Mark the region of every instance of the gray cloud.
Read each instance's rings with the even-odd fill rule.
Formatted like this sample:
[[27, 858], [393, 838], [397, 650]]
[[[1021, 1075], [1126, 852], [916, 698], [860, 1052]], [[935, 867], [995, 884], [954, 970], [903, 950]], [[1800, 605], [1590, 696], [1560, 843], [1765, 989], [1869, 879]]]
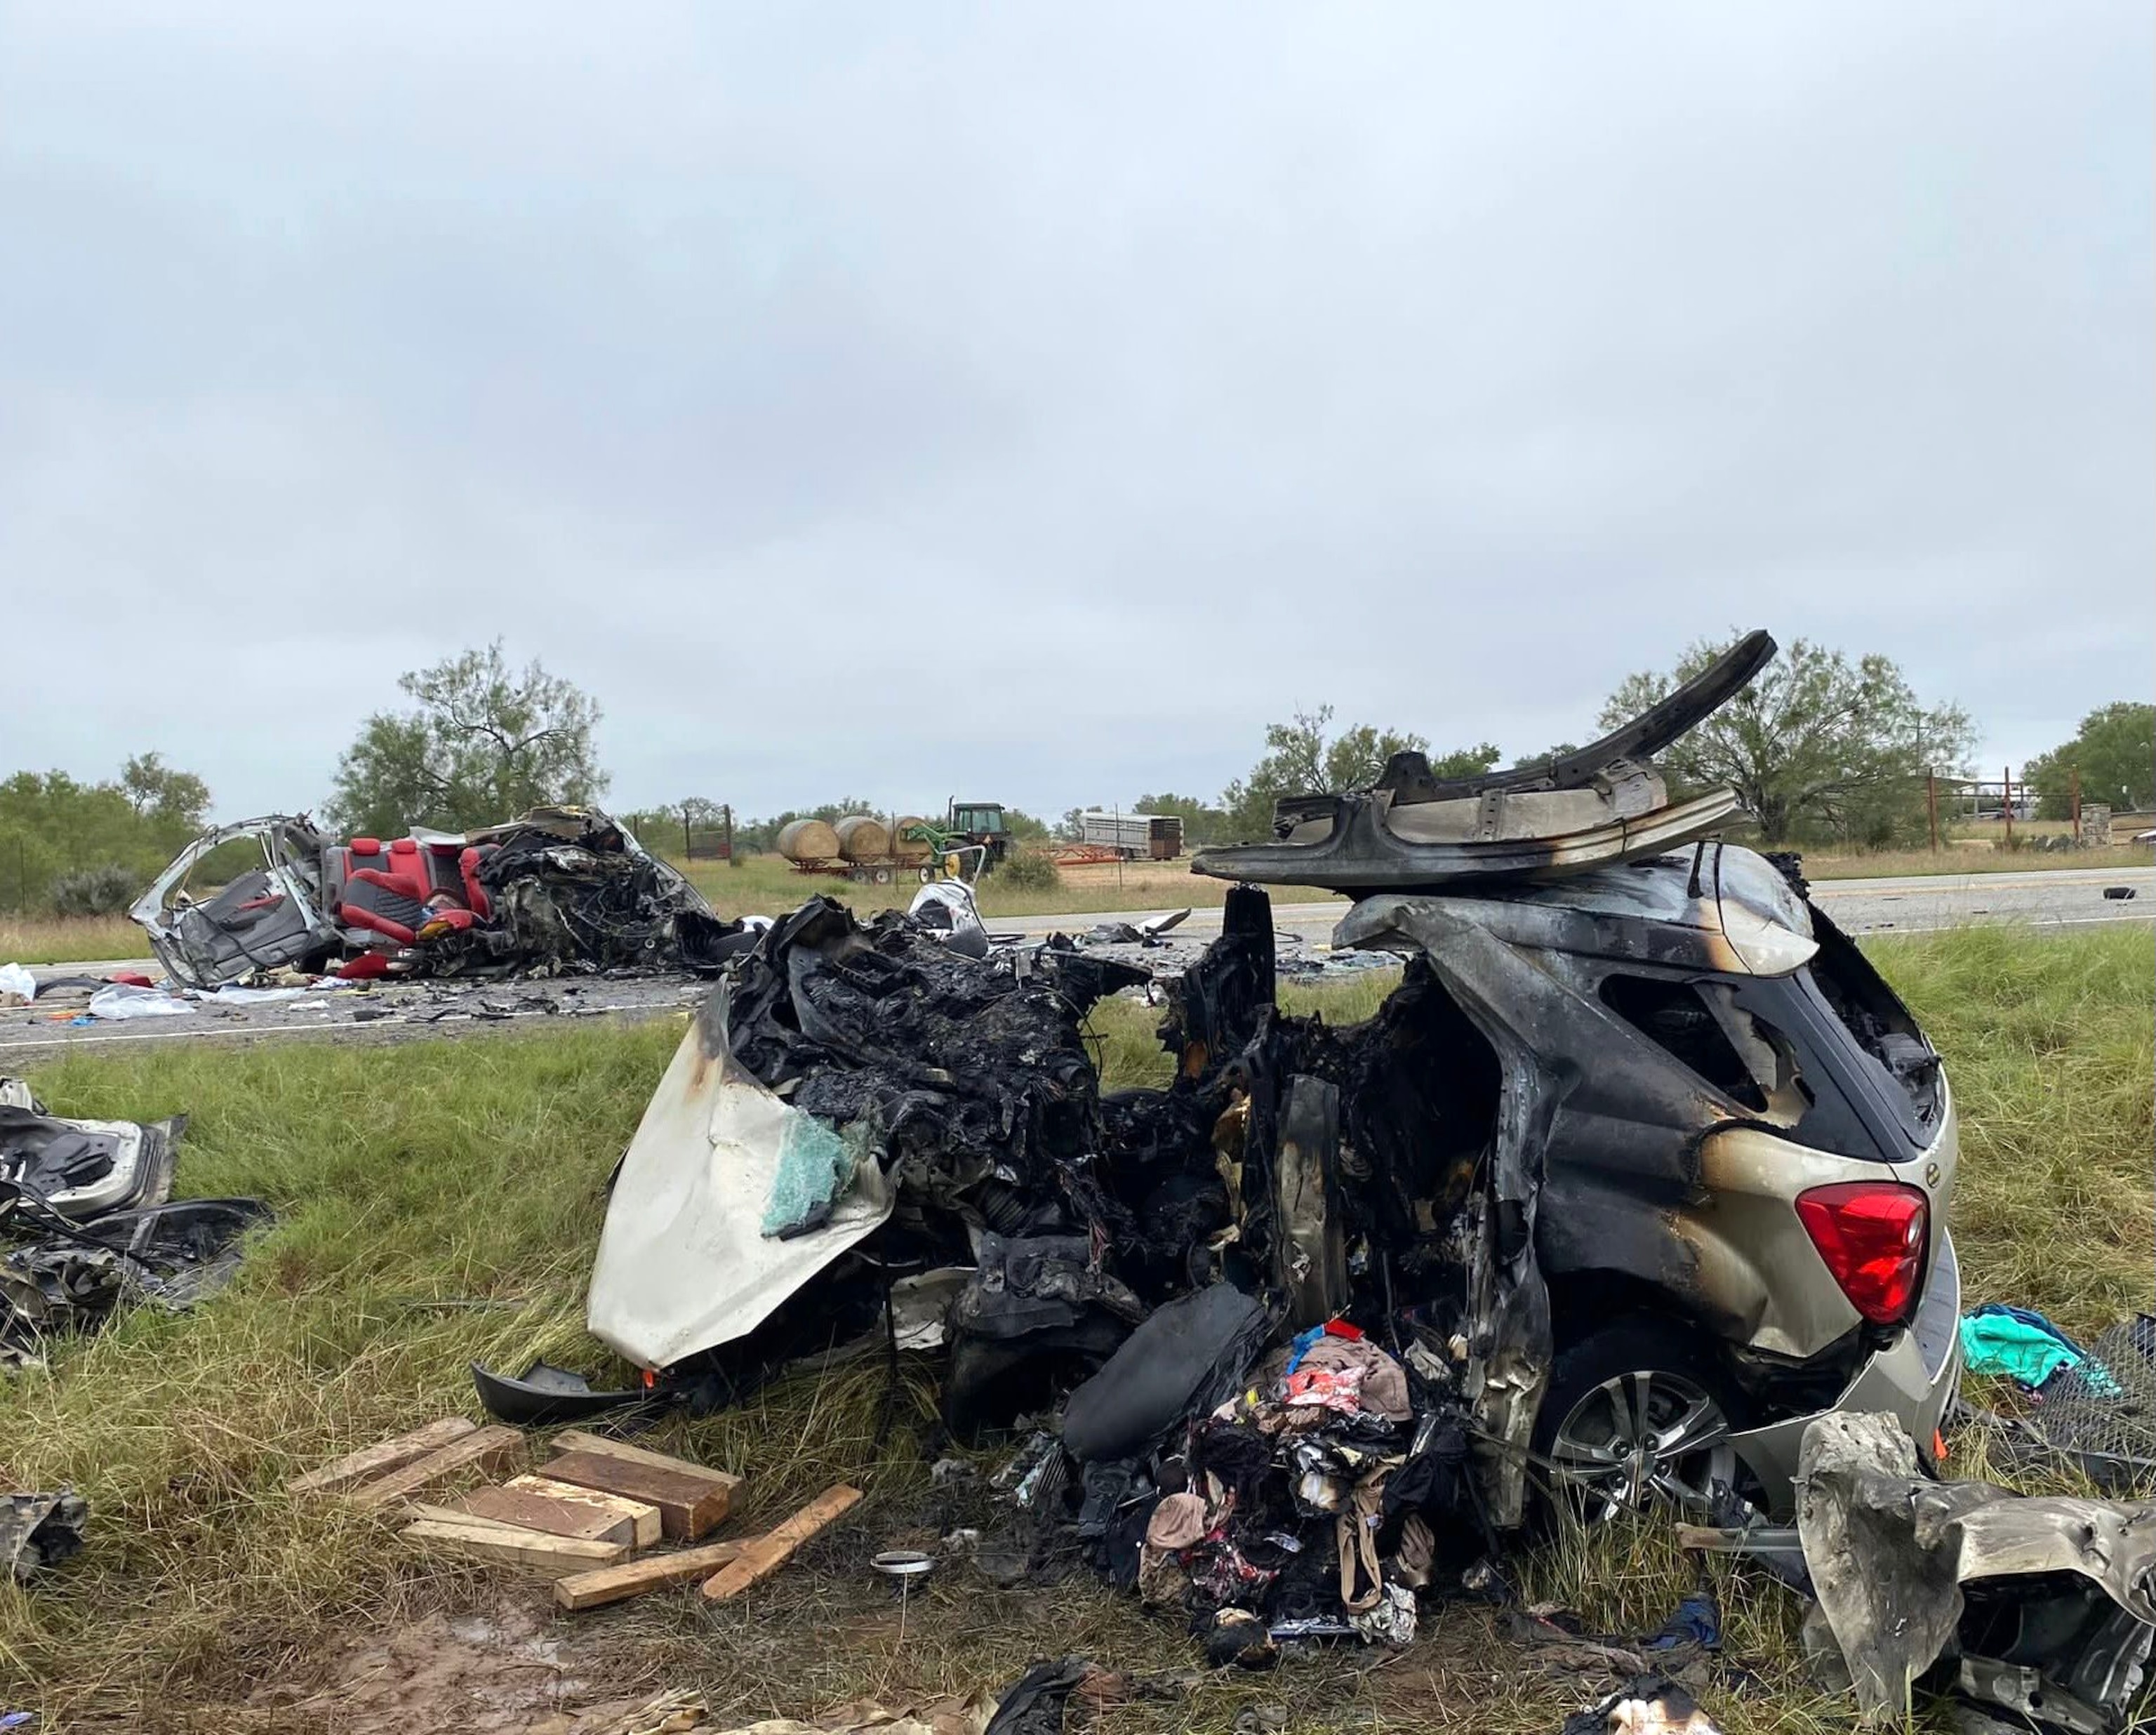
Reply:
[[2090, 703], [2147, 690], [2153, 657], [2151, 18], [2107, 4], [1867, 8], [1035, 8], [228, 9], [217, 23], [84, 7], [8, 14], [0, 37], [0, 565], [9, 630], [8, 761], [97, 773], [147, 745], [204, 773], [228, 813], [314, 800], [361, 716], [393, 700], [396, 673], [497, 633], [596, 692], [624, 804], [701, 792], [755, 812], [850, 791], [906, 807], [969, 789], [1048, 811], [1165, 786], [1209, 792], [1254, 757], [1263, 723], [1300, 703], [1524, 752], [1587, 731], [1607, 689], [1699, 634], [1750, 624], [1899, 657], [1924, 692], [1969, 704], [1997, 760], [2048, 747]]

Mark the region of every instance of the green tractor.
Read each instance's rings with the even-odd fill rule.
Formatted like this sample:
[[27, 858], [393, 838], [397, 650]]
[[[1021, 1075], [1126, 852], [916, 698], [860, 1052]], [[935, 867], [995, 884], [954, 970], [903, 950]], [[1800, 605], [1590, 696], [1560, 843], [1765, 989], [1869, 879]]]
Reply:
[[940, 860], [963, 850], [981, 850], [979, 874], [987, 874], [1004, 860], [1013, 844], [1002, 803], [957, 801], [954, 798], [947, 803], [945, 821], [940, 825], [927, 820], [909, 829], [913, 837], [929, 843]]

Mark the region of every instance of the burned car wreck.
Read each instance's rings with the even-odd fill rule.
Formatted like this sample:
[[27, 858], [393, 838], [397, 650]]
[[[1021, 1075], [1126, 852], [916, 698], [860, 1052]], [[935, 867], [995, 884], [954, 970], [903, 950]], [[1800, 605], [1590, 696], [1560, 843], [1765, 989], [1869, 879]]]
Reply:
[[455, 834], [414, 829], [408, 837], [333, 839], [303, 817], [270, 816], [216, 828], [190, 843], [129, 911], [176, 981], [203, 990], [284, 968], [312, 971], [331, 967], [445, 976], [649, 968], [712, 969], [742, 940], [743, 924], [721, 921], [678, 870], [645, 851], [627, 829], [593, 808], [540, 808], [508, 824]]
[[[1364, 1022], [1340, 1027], [1278, 1007], [1270, 901], [1257, 883], [1227, 891], [1220, 937], [1164, 993], [1165, 1086], [1106, 1091], [1090, 1045], [1089, 1011], [1147, 973], [1067, 945], [963, 955], [927, 922], [812, 900], [733, 957], [675, 1055], [616, 1173], [588, 1293], [588, 1328], [648, 1380], [611, 1394], [542, 1368], [522, 1381], [480, 1373], [490, 1409], [527, 1423], [664, 1401], [723, 1407], [791, 1363], [848, 1352], [939, 1353], [942, 1420], [962, 1440], [1016, 1440], [996, 1482], [1034, 1563], [1078, 1557], [1189, 1624], [1213, 1661], [1254, 1663], [1301, 1639], [1411, 1640], [1425, 1594], [1474, 1592], [1507, 1535], [1546, 1507], [1592, 1521], [1653, 1503], [1738, 1540], [1829, 1558], [1818, 1459], [1826, 1424], [1870, 1411], [1902, 1442], [1891, 1473], [1925, 1481], [1960, 1372], [1958, 1271], [1946, 1223], [1957, 1156], [1956, 1112], [1939, 1055], [1886, 983], [1808, 896], [1798, 867], [1712, 838], [1730, 810], [1720, 797], [1676, 803], [1641, 760], [1748, 680], [1773, 648], [1760, 634], [1647, 718], [1565, 762], [1455, 788], [1396, 762], [1381, 788], [1284, 802], [1275, 843], [1201, 855], [1199, 869], [1244, 881], [1334, 885], [1356, 896], [1334, 942], [1399, 959], [1399, 983]], [[2013, 1637], [2010, 1591], [1971, 1590], [1988, 1629], [1893, 1653], [1861, 1605], [1863, 1564], [1818, 1587], [1866, 1707], [1937, 1667], [2027, 1694], [2070, 1681], [2107, 1729], [2145, 1660], [2147, 1576], [2088, 1575], [2128, 1628], [2071, 1588], [2051, 1600], [2119, 1641], [2101, 1681]]]

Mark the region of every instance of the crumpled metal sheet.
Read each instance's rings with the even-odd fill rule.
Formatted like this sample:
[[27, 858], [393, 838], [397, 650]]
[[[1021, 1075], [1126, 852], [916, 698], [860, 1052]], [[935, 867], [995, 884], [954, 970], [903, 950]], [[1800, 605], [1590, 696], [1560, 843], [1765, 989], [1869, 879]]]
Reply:
[[84, 1498], [69, 1490], [56, 1492], [0, 1494], [0, 1561], [17, 1581], [28, 1581], [40, 1571], [80, 1551], [88, 1510]]
[[2156, 1502], [2126, 1504], [2066, 1496], [2025, 1497], [1984, 1482], [1935, 1482], [1920, 1474], [1914, 1445], [1895, 1418], [1837, 1412], [1820, 1417], [1807, 1428], [1799, 1455], [1798, 1529], [1824, 1620], [1865, 1717], [1877, 1721], [1907, 1716], [1913, 1685], [1946, 1660], [1948, 1683], [1968, 1696], [2019, 1710], [2038, 1706], [2045, 1720], [2087, 1735], [2118, 1729], [2139, 1685], [2156, 1629]]
[[227, 1284], [239, 1266], [246, 1231], [270, 1221], [270, 1209], [256, 1199], [182, 1199], [141, 1210], [111, 1212], [85, 1225], [65, 1226], [18, 1213], [6, 1224], [6, 1233], [30, 1237], [0, 1252], [0, 1367], [33, 1364], [42, 1360], [47, 1337], [95, 1330], [123, 1304], [146, 1301], [178, 1312]]

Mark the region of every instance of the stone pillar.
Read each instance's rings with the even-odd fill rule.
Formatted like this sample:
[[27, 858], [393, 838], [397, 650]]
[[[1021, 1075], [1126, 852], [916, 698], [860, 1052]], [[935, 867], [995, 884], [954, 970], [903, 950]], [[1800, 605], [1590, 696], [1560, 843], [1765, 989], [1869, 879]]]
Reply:
[[2112, 808], [2107, 804], [2085, 802], [2082, 805], [2077, 843], [2082, 848], [2107, 848], [2111, 841]]

